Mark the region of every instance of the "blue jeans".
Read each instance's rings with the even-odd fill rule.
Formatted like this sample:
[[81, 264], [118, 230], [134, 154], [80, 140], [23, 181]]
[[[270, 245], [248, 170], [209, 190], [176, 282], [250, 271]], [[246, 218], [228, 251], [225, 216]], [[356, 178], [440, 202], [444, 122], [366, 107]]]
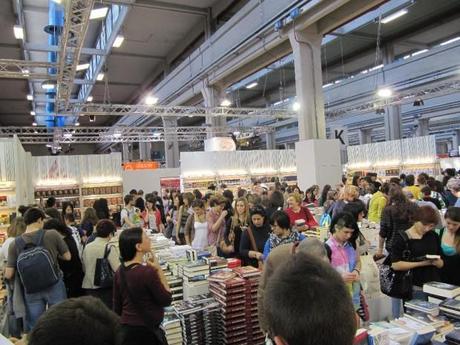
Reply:
[[402, 299], [392, 297], [391, 299], [392, 305], [392, 313], [393, 319], [395, 319], [401, 317], [402, 301]]
[[35, 325], [40, 316], [50, 307], [61, 302], [67, 298], [66, 293], [66, 289], [62, 277], [56, 284], [52, 286], [47, 289], [40, 292], [28, 294], [26, 293], [24, 294], [26, 307], [26, 319], [27, 327], [30, 331]]

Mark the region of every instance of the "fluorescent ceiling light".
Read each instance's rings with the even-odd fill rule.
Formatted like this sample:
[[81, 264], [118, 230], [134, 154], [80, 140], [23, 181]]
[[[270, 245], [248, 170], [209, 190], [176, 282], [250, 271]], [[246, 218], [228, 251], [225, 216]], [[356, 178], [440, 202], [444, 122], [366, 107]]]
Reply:
[[38, 123], [34, 122], [33, 121], [32, 126], [36, 127], [34, 126], [37, 126], [37, 124]]
[[14, 29], [14, 35], [16, 39], [24, 39], [24, 31], [22, 27], [23, 26], [18, 25], [14, 25], [13, 31]]
[[93, 100], [93, 96], [88, 96], [87, 98], [87, 102], [92, 102]]
[[51, 80], [47, 80], [43, 82], [42, 83], [41, 85], [43, 89], [48, 90], [54, 89], [56, 86], [56, 81]]
[[30, 115], [35, 116], [36, 114], [36, 112], [34, 111], [32, 111], [31, 110]]
[[406, 55], [402, 58], [405, 60], [411, 57], [410, 53], [409, 55]]
[[100, 7], [102, 8], [93, 9], [90, 14], [90, 18], [91, 20], [96, 19], [105, 18], [107, 14], [108, 11], [108, 7]]
[[256, 82], [255, 82], [248, 84], [246, 87], [246, 89], [250, 89], [255, 87], [259, 84]]
[[77, 122], [75, 122], [75, 126], [80, 126], [80, 124], [77, 120]]
[[224, 99], [223, 101], [222, 99], [221, 105], [220, 103], [221, 107], [227, 107], [231, 105], [232, 104], [230, 100], [226, 99]]
[[119, 132], [115, 132], [113, 135], [114, 138], [120, 138], [122, 135], [123, 134]]
[[26, 95], [28, 96], [26, 97], [28, 101], [32, 101], [33, 99], [33, 95], [29, 94], [30, 95]]
[[325, 88], [329, 87], [333, 85], [333, 83], [329, 83], [324, 85], [323, 84], [323, 88]]
[[412, 54], [412, 56], [416, 56], [424, 53], [428, 51], [428, 49], [425, 49], [418, 51]]
[[77, 65], [76, 70], [76, 71], [80, 71], [88, 69], [90, 65], [89, 63], [84, 63], [86, 64], [81, 64]]
[[297, 111], [300, 110], [300, 103], [298, 102], [294, 102], [292, 106], [293, 111]]
[[381, 64], [379, 65], [378, 65], [369, 69], [369, 71], [372, 71], [380, 69], [384, 67], [384, 66], [385, 65]]
[[117, 35], [114, 41], [113, 46], [115, 48], [119, 48], [122, 44], [124, 40], [124, 36], [122, 35]]
[[65, 138], [71, 138], [72, 137], [72, 133], [67, 133], [69, 132], [63, 134], [64, 139]]
[[377, 91], [377, 96], [381, 98], [388, 98], [392, 96], [393, 94], [392, 90], [388, 88], [382, 88]]
[[382, 18], [381, 23], [386, 24], [408, 13], [408, 10], [406, 9], [402, 9], [386, 17]]
[[160, 137], [161, 135], [161, 133], [159, 132], [154, 132], [153, 135], [155, 137]]
[[96, 80], [98, 81], [102, 81], [104, 78], [104, 73], [99, 73], [97, 76]]
[[144, 101], [146, 105], [154, 105], [158, 103], [158, 98], [153, 96], [146, 96]]
[[447, 41], [441, 43], [440, 46], [442, 46], [450, 44], [460, 40], [460, 36], [453, 38]]

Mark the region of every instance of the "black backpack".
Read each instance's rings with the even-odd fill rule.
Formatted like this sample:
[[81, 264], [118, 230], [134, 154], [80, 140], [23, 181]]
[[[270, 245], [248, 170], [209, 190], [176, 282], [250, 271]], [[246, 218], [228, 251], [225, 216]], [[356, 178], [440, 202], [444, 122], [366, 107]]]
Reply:
[[60, 278], [60, 275], [55, 266], [52, 258], [48, 250], [42, 245], [45, 232], [44, 230], [38, 230], [37, 239], [31, 243], [26, 243], [21, 235], [15, 239], [15, 244], [17, 255], [17, 269], [26, 293], [34, 293], [42, 291], [52, 286], [58, 282]]

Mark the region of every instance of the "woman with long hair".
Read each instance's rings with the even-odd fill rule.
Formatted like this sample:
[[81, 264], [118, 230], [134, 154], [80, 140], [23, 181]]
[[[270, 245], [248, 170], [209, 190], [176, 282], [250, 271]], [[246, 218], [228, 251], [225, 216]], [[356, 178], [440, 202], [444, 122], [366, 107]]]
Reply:
[[456, 207], [449, 207], [445, 214], [445, 222], [446, 226], [438, 232], [441, 241], [442, 257], [444, 262], [444, 266], [441, 271], [441, 278], [442, 282], [460, 286], [460, 276], [459, 272], [460, 266], [460, 208]]
[[75, 216], [74, 211], [74, 205], [70, 202], [68, 201], [64, 201], [62, 204], [62, 209], [61, 213], [63, 220], [66, 214], [70, 214], [74, 216]]
[[192, 212], [191, 205], [195, 197], [193, 193], [187, 192], [189, 193], [183, 193], [181, 197], [182, 199], [182, 203], [179, 207], [176, 220], [175, 230], [176, 236], [176, 240], [178, 243], [183, 245], [186, 244], [185, 235], [185, 227], [187, 220], [189, 216]]
[[[165, 334], [160, 327], [164, 317], [164, 308], [172, 303], [172, 295], [166, 278], [151, 248], [150, 239], [141, 228], [131, 228], [123, 231], [119, 239], [120, 258], [122, 263], [115, 275], [114, 282], [114, 291], [113, 308], [116, 313], [121, 316], [120, 322], [121, 326], [120, 339], [121, 345], [156, 344], [166, 344]], [[149, 259], [144, 262], [146, 255]]]
[[250, 222], [249, 209], [249, 205], [246, 198], [238, 198], [235, 202], [235, 207], [233, 216], [228, 220], [226, 224], [226, 228], [223, 241], [225, 242], [223, 244], [221, 240], [220, 250], [225, 257], [239, 257], [240, 255], [239, 249], [241, 238], [242, 232], [248, 227]]
[[319, 200], [318, 199], [320, 191], [320, 187], [317, 185], [313, 185], [305, 191], [304, 205], [305, 204], [314, 204], [315, 206], [319, 206], [318, 205]]
[[206, 217], [206, 213], [205, 204], [203, 200], [196, 199], [192, 203], [193, 214], [190, 215], [187, 221], [185, 228], [185, 235], [186, 243], [195, 249], [199, 250], [203, 250], [208, 247], [208, 229]]
[[251, 221], [249, 227], [242, 234], [240, 244], [240, 255], [244, 265], [250, 265], [254, 267], [259, 267], [263, 260], [263, 250], [270, 233], [270, 226], [264, 210], [262, 206], [256, 206], [250, 210], [250, 215]]
[[161, 220], [161, 215], [160, 211], [156, 206], [156, 200], [154, 196], [150, 195], [146, 197], [145, 209], [141, 214], [146, 228], [151, 230], [155, 232], [164, 232], [164, 227]]
[[327, 184], [323, 187], [319, 200], [319, 207], [323, 207], [327, 199], [328, 193], [331, 189], [332, 188], [331, 185]]
[[93, 207], [95, 209], [98, 219], [110, 219], [110, 212], [107, 199], [103, 198], [99, 198], [101, 199], [98, 199], [94, 202]]
[[98, 219], [95, 208], [89, 207], [85, 209], [83, 217], [80, 226], [80, 233], [83, 243], [85, 243], [87, 238], [92, 234], [97, 223], [99, 219]]

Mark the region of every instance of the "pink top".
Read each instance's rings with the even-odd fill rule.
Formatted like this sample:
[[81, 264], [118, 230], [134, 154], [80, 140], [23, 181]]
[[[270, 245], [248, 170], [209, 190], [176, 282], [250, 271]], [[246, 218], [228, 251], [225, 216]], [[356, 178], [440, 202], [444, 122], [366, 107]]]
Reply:
[[[207, 213], [206, 217], [208, 229], [208, 245], [217, 245], [218, 243], [217, 244], [218, 237], [222, 239], [224, 234], [225, 228], [225, 221], [222, 221], [222, 223], [218, 231], [217, 232], [213, 232], [212, 230], [212, 226], [216, 223], [220, 216], [216, 214], [213, 209], [210, 209]], [[220, 237], [219, 235], [220, 232]]]

